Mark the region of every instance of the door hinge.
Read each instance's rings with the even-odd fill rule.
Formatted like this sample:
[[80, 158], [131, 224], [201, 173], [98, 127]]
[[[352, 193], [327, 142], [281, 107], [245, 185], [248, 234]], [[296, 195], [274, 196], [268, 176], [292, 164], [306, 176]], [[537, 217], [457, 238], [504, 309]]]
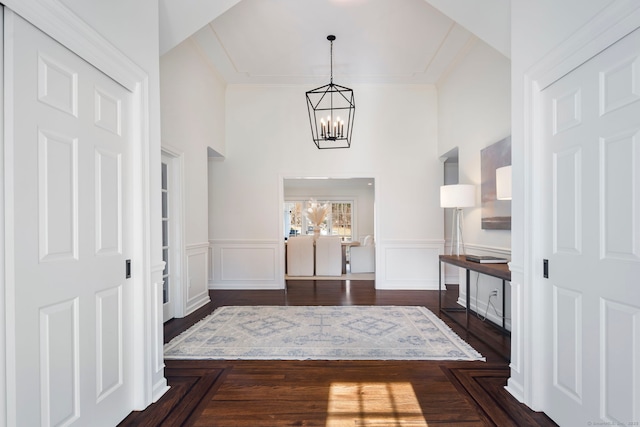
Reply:
[[126, 279], [131, 278], [131, 261], [129, 258], [125, 263], [125, 277]]
[[549, 276], [549, 263], [548, 259], [543, 259], [543, 276], [544, 278], [548, 278]]

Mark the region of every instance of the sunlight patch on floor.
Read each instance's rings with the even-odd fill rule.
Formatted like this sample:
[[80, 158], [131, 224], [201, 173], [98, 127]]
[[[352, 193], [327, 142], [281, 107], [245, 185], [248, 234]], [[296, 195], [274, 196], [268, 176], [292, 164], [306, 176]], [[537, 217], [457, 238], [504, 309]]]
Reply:
[[428, 426], [425, 420], [419, 403], [411, 383], [403, 382], [334, 382], [330, 385], [326, 426], [330, 427], [339, 426]]

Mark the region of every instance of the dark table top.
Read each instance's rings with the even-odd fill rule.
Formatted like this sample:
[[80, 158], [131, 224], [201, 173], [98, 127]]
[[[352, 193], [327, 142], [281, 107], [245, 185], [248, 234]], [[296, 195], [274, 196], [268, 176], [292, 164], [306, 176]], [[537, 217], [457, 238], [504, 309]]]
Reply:
[[440, 255], [439, 258], [441, 262], [453, 265], [499, 278], [507, 281], [511, 281], [511, 273], [507, 263], [482, 263], [467, 261], [464, 255], [457, 256], [455, 255]]

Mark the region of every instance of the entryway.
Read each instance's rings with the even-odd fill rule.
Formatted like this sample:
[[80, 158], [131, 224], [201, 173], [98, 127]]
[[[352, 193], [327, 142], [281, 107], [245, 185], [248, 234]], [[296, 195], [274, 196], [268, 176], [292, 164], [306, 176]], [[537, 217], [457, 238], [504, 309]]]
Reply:
[[183, 267], [184, 263], [184, 246], [182, 242], [184, 234], [183, 216], [182, 171], [182, 154], [163, 146], [161, 158], [161, 181], [162, 239], [162, 256], [165, 266], [162, 273], [163, 283], [163, 321], [165, 322], [175, 317], [180, 317], [184, 315], [183, 299], [184, 289]]

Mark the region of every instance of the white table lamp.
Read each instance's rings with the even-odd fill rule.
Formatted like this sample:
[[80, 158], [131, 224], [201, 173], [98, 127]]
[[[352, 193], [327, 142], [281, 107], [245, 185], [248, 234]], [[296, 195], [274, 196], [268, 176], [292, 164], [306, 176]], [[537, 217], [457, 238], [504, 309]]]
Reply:
[[446, 185], [440, 187], [440, 206], [444, 208], [454, 208], [452, 218], [452, 235], [451, 255], [460, 255], [465, 253], [463, 237], [463, 213], [462, 208], [475, 206], [475, 194], [476, 190], [474, 185], [455, 184], [457, 185]]
[[496, 200], [512, 200], [512, 169], [511, 165], [496, 169]]

